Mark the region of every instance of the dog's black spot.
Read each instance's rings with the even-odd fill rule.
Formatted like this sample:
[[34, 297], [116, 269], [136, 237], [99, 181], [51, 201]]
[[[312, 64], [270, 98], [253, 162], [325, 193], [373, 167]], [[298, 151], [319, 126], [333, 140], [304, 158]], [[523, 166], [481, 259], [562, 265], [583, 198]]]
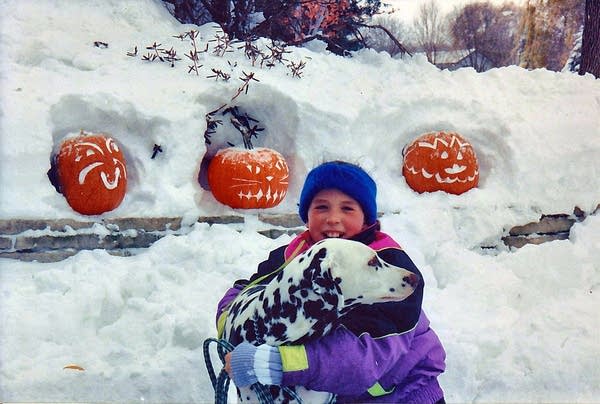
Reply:
[[257, 337], [255, 332], [254, 329], [254, 322], [251, 320], [247, 320], [243, 325], [243, 329], [245, 332], [245, 339], [249, 341], [255, 341]]
[[298, 285], [294, 284], [291, 284], [288, 288], [288, 290], [287, 291], [289, 296], [295, 295], [295, 294], [299, 289]]
[[329, 276], [325, 276], [319, 277], [315, 279], [315, 284], [322, 287], [330, 290], [334, 290], [336, 288], [336, 284], [334, 280], [332, 279], [330, 275]]
[[394, 291], [395, 293], [395, 288], [389, 288], [389, 291], [393, 293]]
[[245, 339], [242, 335], [242, 331], [241, 333], [242, 328], [241, 326], [237, 326], [232, 330], [231, 334], [228, 338], [230, 342], [236, 345], [241, 342], [245, 340]]
[[306, 289], [311, 288], [312, 284], [311, 278], [303, 278], [299, 283], [298, 285], [299, 289]]
[[306, 316], [312, 318], [322, 318], [325, 314], [323, 307], [324, 306], [323, 302], [319, 300], [314, 301], [310, 300], [305, 302], [304, 303], [303, 308]]
[[269, 334], [274, 337], [278, 340], [284, 340], [286, 334], [287, 328], [284, 324], [277, 322], [278, 323], [271, 324], [269, 328]]
[[326, 292], [321, 295], [323, 299], [329, 306], [334, 306], [329, 309], [331, 309], [337, 306], [339, 299], [339, 297], [338, 293]]
[[277, 307], [281, 305], [281, 293], [279, 289], [276, 289], [274, 293], [273, 294], [273, 306]]
[[[285, 302], [281, 304], [280, 316], [277, 318], [289, 318], [291, 322], [295, 321], [295, 320], [297, 313], [297, 309], [295, 305], [289, 302]], [[291, 319], [293, 318], [294, 320]]]

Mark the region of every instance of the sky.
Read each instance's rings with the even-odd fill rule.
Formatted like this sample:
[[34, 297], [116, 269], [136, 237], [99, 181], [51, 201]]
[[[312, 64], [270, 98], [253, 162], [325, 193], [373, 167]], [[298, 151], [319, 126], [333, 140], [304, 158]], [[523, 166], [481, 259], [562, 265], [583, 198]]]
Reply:
[[[412, 24], [414, 18], [418, 16], [419, 10], [422, 4], [426, 4], [429, 0], [388, 0], [383, 3], [389, 4], [392, 8], [397, 10], [393, 15], [398, 17], [404, 22], [408, 24]], [[437, 4], [443, 14], [449, 13], [455, 9], [453, 8], [458, 8], [467, 4], [477, 2], [474, 0], [438, 0]], [[488, 0], [493, 4], [501, 5], [506, 2], [506, 0]], [[512, 3], [519, 4], [523, 3], [523, 0], [516, 0]]]
[[[295, 213], [304, 175], [325, 160], [344, 159], [361, 165], [378, 183], [377, 201], [383, 229], [398, 241], [422, 272], [425, 282], [424, 309], [447, 351], [447, 370], [439, 377], [448, 403], [598, 403], [600, 395], [600, 316], [600, 215], [594, 213], [600, 201], [600, 83], [592, 76], [510, 66], [477, 74], [472, 68], [441, 72], [421, 56], [399, 58], [365, 49], [345, 59], [327, 52], [322, 43], [314, 42], [285, 54], [288, 61], [269, 68], [251, 62], [238, 47], [220, 57], [213, 52], [217, 33], [211, 25], [199, 27], [177, 23], [157, 0], [3, 1], [0, 41], [0, 219], [100, 220], [124, 217], [183, 217], [182, 235], [170, 235], [128, 257], [112, 256], [105, 250], [84, 251], [60, 262], [42, 263], [0, 258], [0, 402], [149, 402], [208, 403], [214, 400], [202, 353], [202, 342], [216, 334], [214, 319], [217, 302], [235, 279], [249, 277], [269, 251], [292, 240], [287, 234], [273, 240], [257, 233], [265, 227], [257, 214]], [[220, 203], [198, 182], [202, 159], [233, 143], [241, 147], [240, 135], [224, 116], [209, 146], [205, 144], [206, 114], [222, 105], [237, 106], [265, 128], [254, 141], [255, 146], [277, 149], [286, 159], [290, 172], [287, 196], [278, 206], [265, 210], [232, 209]], [[127, 192], [117, 209], [90, 217], [74, 211], [46, 177], [52, 155], [64, 140], [83, 131], [109, 134], [119, 143], [127, 161]], [[461, 195], [413, 192], [402, 173], [403, 149], [419, 136], [432, 131], [456, 131], [471, 143], [478, 157], [479, 184]], [[569, 239], [509, 250], [500, 240], [512, 227], [538, 220], [542, 214], [570, 214], [578, 206], [586, 217], [572, 227]], [[210, 49], [201, 55], [199, 75], [188, 73], [190, 42], [175, 36], [198, 29], [199, 49]], [[173, 64], [143, 61], [146, 47], [156, 42], [183, 58]], [[214, 225], [195, 223], [200, 216], [243, 215], [246, 224]], [[244, 76], [252, 72], [256, 80], [236, 97]], [[300, 78], [291, 73], [290, 63], [306, 62]], [[228, 81], [214, 79], [214, 69], [232, 75]], [[258, 40], [256, 46], [268, 54], [268, 41]], [[98, 238], [110, 231], [98, 224]], [[164, 151], [151, 158], [155, 143]], [[45, 229], [35, 234], [58, 235]]]

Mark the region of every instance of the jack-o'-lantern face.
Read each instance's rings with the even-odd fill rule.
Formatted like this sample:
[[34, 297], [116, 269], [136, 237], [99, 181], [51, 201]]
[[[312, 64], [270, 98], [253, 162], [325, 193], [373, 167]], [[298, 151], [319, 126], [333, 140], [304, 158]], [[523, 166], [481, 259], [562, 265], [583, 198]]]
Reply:
[[423, 134], [413, 141], [405, 150], [403, 165], [403, 174], [409, 186], [414, 190], [420, 193], [425, 192], [443, 191], [457, 195], [477, 186], [479, 178], [479, 170], [477, 158], [474, 150], [470, 143], [457, 133], [440, 131]]
[[219, 150], [210, 163], [208, 170], [208, 182], [213, 196], [220, 202], [234, 208], [248, 209], [263, 208], [270, 208], [279, 204], [286, 196], [288, 185], [289, 170], [286, 162], [282, 155], [274, 150], [266, 148], [257, 148], [249, 150], [231, 147]]
[[110, 137], [102, 135], [82, 135], [77, 137], [68, 139], [63, 142], [57, 155], [56, 160], [60, 188], [70, 206], [80, 213], [89, 215], [98, 214], [115, 209], [121, 202], [125, 195], [127, 183], [127, 173], [125, 159], [116, 141]]

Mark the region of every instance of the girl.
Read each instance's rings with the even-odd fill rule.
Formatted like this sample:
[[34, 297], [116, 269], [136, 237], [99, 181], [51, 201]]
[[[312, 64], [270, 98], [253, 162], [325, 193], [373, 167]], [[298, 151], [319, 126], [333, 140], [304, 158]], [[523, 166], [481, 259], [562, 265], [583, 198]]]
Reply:
[[[436, 377], [445, 370], [445, 352], [437, 336], [429, 326], [429, 321], [421, 308], [424, 286], [422, 282], [410, 297], [403, 301], [358, 306], [342, 318], [341, 323], [331, 334], [303, 345], [273, 347], [268, 345], [255, 346], [243, 342], [226, 356], [226, 369], [238, 387], [248, 386], [257, 382], [267, 385], [301, 385], [312, 390], [335, 393], [339, 403], [355, 402], [366, 403], [444, 403], [443, 392]], [[419, 275], [419, 271], [408, 256], [390, 236], [380, 231], [380, 225], [377, 219], [376, 184], [364, 170], [356, 165], [340, 161], [331, 161], [314, 168], [307, 176], [300, 196], [299, 215], [308, 227], [287, 245], [272, 251], [267, 260], [259, 264], [257, 272], [248, 280], [237, 280], [218, 304], [217, 323], [221, 323], [226, 313], [224, 309], [248, 283], [273, 272], [287, 260], [324, 238], [339, 237], [362, 242], [377, 251], [378, 255], [391, 264], [405, 268]], [[260, 281], [266, 284], [277, 274]]]

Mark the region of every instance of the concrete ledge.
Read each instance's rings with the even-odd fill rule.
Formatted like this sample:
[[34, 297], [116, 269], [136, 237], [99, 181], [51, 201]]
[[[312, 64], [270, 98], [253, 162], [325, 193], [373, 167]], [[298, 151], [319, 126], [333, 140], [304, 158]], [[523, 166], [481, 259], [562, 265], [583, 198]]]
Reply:
[[93, 234], [81, 234], [53, 236], [42, 236], [38, 237], [26, 236], [17, 238], [14, 247], [15, 251], [29, 251], [60, 250], [72, 248], [77, 250], [101, 248], [106, 250], [128, 248], [146, 248], [165, 235], [164, 234], [156, 233], [147, 233], [142, 231], [135, 234], [112, 233], [107, 235]]
[[542, 215], [539, 221], [526, 224], [527, 225], [516, 226], [510, 229], [509, 234], [511, 236], [516, 236], [527, 235], [535, 233], [540, 234], [551, 234], [564, 232], [568, 232], [572, 226], [577, 220], [576, 216], [562, 214], [560, 215]]
[[[46, 220], [42, 219], [22, 219], [0, 220], [0, 258], [11, 258], [26, 261], [52, 262], [62, 260], [82, 250], [102, 249], [111, 254], [122, 256], [132, 255], [136, 249], [142, 249], [151, 246], [154, 242], [168, 234], [180, 235], [189, 231], [189, 226], [183, 225], [181, 217], [137, 218], [133, 217], [109, 219], [96, 221], [80, 221], [69, 219]], [[496, 240], [511, 248], [520, 248], [528, 244], [539, 244], [550, 241], [568, 239], [571, 225], [586, 218], [586, 213], [576, 208], [571, 215], [564, 214], [542, 215], [539, 221], [513, 227]], [[306, 229], [296, 214], [258, 214], [258, 220], [265, 225], [259, 233], [271, 238], [277, 238], [282, 235], [294, 235]], [[197, 222], [211, 224], [238, 224], [242, 226], [245, 222], [245, 216], [212, 216], [200, 217]], [[481, 250], [498, 250], [498, 244], [492, 243], [488, 246], [481, 246]], [[597, 214], [600, 210], [600, 206], [592, 214]]]
[[[80, 221], [69, 219], [46, 220], [42, 219], [22, 219], [0, 220], [0, 258], [10, 258], [28, 261], [53, 262], [65, 259], [81, 250], [103, 249], [114, 255], [131, 255], [133, 250], [149, 247], [156, 241], [168, 234], [183, 234], [189, 230], [189, 226], [182, 226], [182, 217], [136, 218], [128, 218], [105, 219], [97, 221]], [[284, 234], [295, 235], [304, 229], [303, 223], [298, 219], [297, 214], [281, 214], [275, 215], [259, 214], [258, 219], [265, 224], [266, 229], [258, 232], [268, 237], [276, 238]], [[197, 222], [210, 224], [245, 224], [244, 216], [210, 216], [200, 217]]]
[[538, 245], [549, 241], [569, 239], [570, 233], [570, 229], [574, 224], [583, 220], [589, 215], [597, 215], [600, 211], [600, 203], [594, 210], [588, 214], [579, 208], [575, 207], [572, 214], [560, 214], [542, 215], [538, 222], [533, 222], [523, 225], [514, 226], [509, 230], [507, 235], [501, 237], [502, 242], [510, 248], [521, 248], [528, 244]]
[[516, 248], [521, 248], [528, 244], [538, 245], [547, 242], [557, 240], [564, 240], [569, 238], [569, 231], [551, 234], [535, 235], [509, 236], [501, 238], [505, 245]]

